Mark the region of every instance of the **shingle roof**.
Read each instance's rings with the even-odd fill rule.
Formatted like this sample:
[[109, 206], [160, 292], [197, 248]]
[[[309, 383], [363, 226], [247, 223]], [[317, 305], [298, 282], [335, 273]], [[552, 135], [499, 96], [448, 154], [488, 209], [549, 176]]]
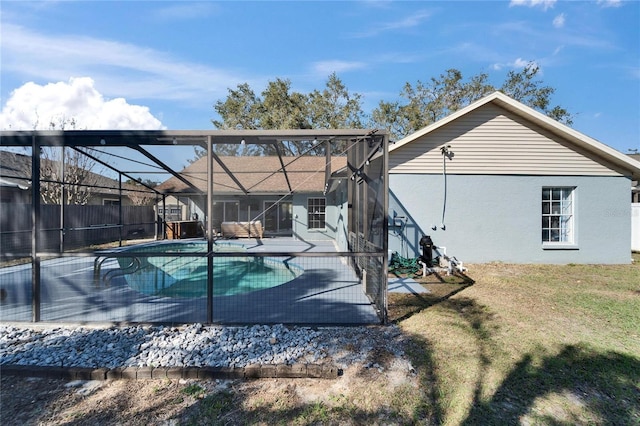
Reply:
[[[289, 193], [289, 188], [278, 156], [219, 156], [220, 160], [247, 191], [249, 193]], [[303, 156], [301, 157], [281, 157], [293, 192], [320, 192], [324, 190], [325, 184], [325, 156]], [[245, 193], [224, 169], [214, 160], [213, 165], [213, 189], [214, 193], [240, 194]], [[207, 158], [201, 158], [183, 170], [180, 174], [201, 191], [206, 192], [207, 188]], [[162, 193], [194, 193], [193, 189], [176, 177], [172, 177], [155, 188]], [[331, 164], [331, 173], [335, 172], [346, 166], [347, 157], [332, 157]]]
[[27, 176], [25, 171], [30, 169], [31, 165], [31, 157], [22, 154], [0, 150], [0, 176], [7, 178], [17, 178], [16, 181], [22, 180], [19, 178], [26, 178], [22, 182], [26, 184], [28, 176]]
[[[31, 156], [9, 151], [0, 150], [0, 176], [3, 180], [26, 187], [31, 187]], [[98, 173], [90, 172], [87, 184], [96, 186], [89, 189], [90, 192], [95, 195], [119, 195], [119, 183], [118, 181], [102, 175]], [[123, 189], [126, 190], [125, 195], [131, 191], [143, 193], [148, 193], [148, 189], [133, 185], [123, 182]]]

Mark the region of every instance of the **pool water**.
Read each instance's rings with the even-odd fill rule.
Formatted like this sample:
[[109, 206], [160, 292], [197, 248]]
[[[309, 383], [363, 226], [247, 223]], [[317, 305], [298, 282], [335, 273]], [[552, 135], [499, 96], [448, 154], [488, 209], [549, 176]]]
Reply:
[[[207, 257], [179, 257], [167, 255], [172, 252], [187, 253], [206, 253], [207, 247], [206, 241], [196, 242], [147, 245], [125, 250], [129, 252], [162, 253], [159, 257], [137, 257], [135, 272], [125, 274], [124, 277], [131, 288], [144, 294], [157, 296], [191, 298], [204, 297], [207, 293]], [[244, 294], [278, 286], [290, 281], [302, 274], [302, 268], [292, 263], [280, 261], [275, 258], [243, 256], [246, 251], [243, 246], [231, 244], [216, 244], [213, 250], [227, 253], [238, 252], [238, 257], [213, 257], [213, 296], [227, 296]], [[133, 257], [117, 258], [123, 272], [132, 263]]]

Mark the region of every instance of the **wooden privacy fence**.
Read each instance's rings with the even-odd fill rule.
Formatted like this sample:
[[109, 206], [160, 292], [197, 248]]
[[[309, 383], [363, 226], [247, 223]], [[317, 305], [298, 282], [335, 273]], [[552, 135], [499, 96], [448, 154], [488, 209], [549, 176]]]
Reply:
[[[92, 205], [66, 205], [64, 211], [64, 226], [61, 227], [61, 216], [60, 205], [40, 205], [40, 244], [39, 251], [58, 251], [61, 247], [65, 250], [81, 248], [115, 241], [155, 236], [156, 217], [153, 206], [114, 206]], [[1, 208], [0, 223], [0, 256], [23, 254], [29, 254], [31, 250], [31, 233], [32, 227], [31, 204], [3, 204]], [[61, 245], [63, 239], [65, 245]]]

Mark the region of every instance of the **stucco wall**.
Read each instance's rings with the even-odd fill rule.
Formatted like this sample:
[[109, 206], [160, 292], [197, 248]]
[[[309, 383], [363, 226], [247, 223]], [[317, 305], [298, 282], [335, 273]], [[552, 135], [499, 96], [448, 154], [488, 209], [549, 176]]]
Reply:
[[326, 200], [326, 228], [322, 229], [308, 229], [307, 202], [308, 198], [324, 197], [322, 194], [294, 194], [293, 199], [293, 234], [295, 238], [306, 241], [321, 241], [335, 239], [336, 235], [337, 209], [335, 205], [335, 194], [328, 194], [325, 196]]
[[[436, 245], [446, 247], [449, 254], [464, 262], [479, 263], [495, 261], [511, 263], [630, 263], [631, 225], [629, 202], [630, 180], [622, 177], [447, 175], [447, 200], [444, 220], [445, 230], [442, 226], [444, 184], [442, 175], [392, 174], [390, 178], [389, 216], [390, 220], [389, 249], [414, 258], [420, 252], [418, 241], [423, 234], [430, 235]], [[541, 240], [541, 190], [542, 186], [575, 186], [575, 248], [570, 250], [544, 249]], [[394, 213], [397, 217], [406, 216], [406, 223], [401, 219], [392, 220]]]

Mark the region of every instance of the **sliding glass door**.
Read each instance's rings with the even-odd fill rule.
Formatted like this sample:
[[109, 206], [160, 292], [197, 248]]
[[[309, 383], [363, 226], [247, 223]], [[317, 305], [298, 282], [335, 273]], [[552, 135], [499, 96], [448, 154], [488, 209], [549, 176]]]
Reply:
[[292, 211], [293, 209], [292, 202], [288, 201], [275, 202], [271, 201], [264, 201], [264, 223], [265, 231], [280, 234], [292, 234]]
[[222, 222], [234, 222], [239, 220], [239, 201], [214, 201], [213, 206], [213, 227], [216, 232], [220, 232]]

